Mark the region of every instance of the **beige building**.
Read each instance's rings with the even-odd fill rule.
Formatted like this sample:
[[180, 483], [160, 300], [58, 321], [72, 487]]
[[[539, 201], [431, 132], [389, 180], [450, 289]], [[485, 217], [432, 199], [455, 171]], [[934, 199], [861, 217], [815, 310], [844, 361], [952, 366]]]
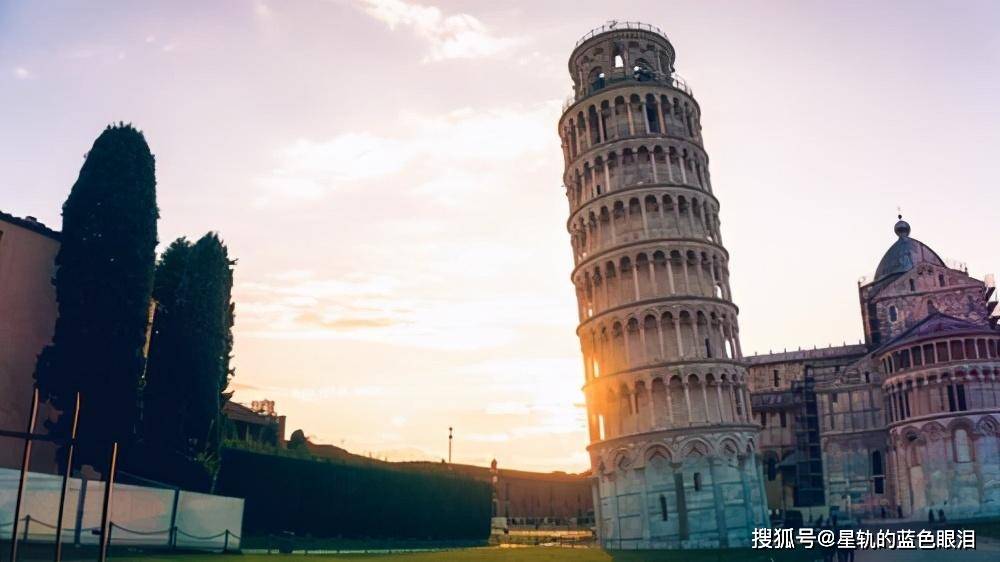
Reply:
[[757, 453], [759, 428], [751, 416], [747, 373], [740, 350], [737, 308], [731, 299], [727, 251], [721, 240], [718, 200], [714, 194], [701, 132], [701, 110], [690, 89], [674, 72], [675, 50], [662, 30], [645, 24], [613, 21], [579, 39], [568, 62], [575, 89], [558, 124], [565, 160], [564, 182], [569, 205], [568, 224], [575, 266], [571, 276], [579, 306], [579, 336], [583, 356], [596, 524], [601, 543], [610, 548], [687, 548], [748, 546], [753, 528], [768, 524]]
[[761, 439], [769, 507], [773, 510], [799, 509], [811, 516], [834, 513], [852, 517], [899, 517], [927, 520], [930, 509], [951, 519], [1000, 515], [1000, 337], [993, 312], [996, 305], [993, 282], [972, 278], [966, 271], [949, 266], [929, 247], [910, 236], [910, 225], [901, 220], [893, 227], [897, 238], [878, 265], [873, 280], [858, 286], [864, 334], [863, 344], [749, 357], [754, 412], [762, 428]]
[[[30, 407], [37, 356], [51, 340], [58, 311], [54, 286], [51, 281], [54, 274], [54, 261], [60, 245], [59, 234], [31, 217], [19, 218], [0, 212], [0, 428], [21, 431], [25, 429]], [[11, 439], [0, 438], [0, 467], [19, 468], [21, 463], [21, 444]], [[51, 445], [39, 444], [33, 459], [33, 470], [53, 470]], [[40, 416], [37, 429], [42, 429]]]

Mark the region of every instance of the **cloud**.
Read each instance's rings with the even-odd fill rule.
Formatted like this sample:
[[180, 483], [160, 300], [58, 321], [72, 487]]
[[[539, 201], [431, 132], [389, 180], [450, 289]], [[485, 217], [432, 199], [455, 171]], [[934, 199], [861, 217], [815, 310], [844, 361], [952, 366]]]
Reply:
[[313, 141], [301, 139], [290, 145], [279, 150], [280, 165], [258, 182], [270, 193], [292, 198], [317, 199], [331, 190], [363, 180], [397, 172], [413, 157], [413, 150], [392, 139], [380, 137], [369, 133], [346, 133], [326, 141]]
[[311, 325], [319, 328], [337, 331], [343, 331], [356, 330], [368, 328], [380, 328], [392, 326], [399, 323], [396, 319], [385, 317], [366, 318], [364, 317], [345, 317], [325, 318], [320, 315], [310, 312], [306, 312], [299, 315], [298, 320], [301, 324]]
[[384, 394], [384, 389], [376, 386], [361, 386], [357, 387], [337, 386], [325, 386], [312, 388], [272, 388], [270, 393], [278, 396], [285, 395], [304, 402], [326, 402], [333, 399], [372, 397], [377, 397]]
[[394, 31], [398, 28], [407, 28], [430, 45], [430, 51], [424, 58], [425, 63], [453, 59], [470, 59], [493, 56], [506, 51], [521, 42], [520, 38], [496, 36], [479, 19], [464, 13], [446, 14], [436, 7], [398, 0], [360, 0], [358, 3], [364, 12], [385, 24], [389, 29]]
[[513, 106], [476, 111], [465, 108], [439, 115], [402, 114], [395, 122], [397, 134], [380, 135], [369, 132], [346, 132], [327, 140], [300, 139], [275, 151], [276, 165], [255, 181], [263, 192], [256, 202], [263, 207], [277, 200], [315, 201], [339, 190], [367, 187], [376, 180], [405, 175], [407, 181], [390, 186], [395, 190], [408, 185], [415, 195], [428, 196], [446, 202], [473, 189], [488, 187], [490, 178], [499, 175], [485, 173], [493, 170], [510, 173], [509, 164], [517, 164], [519, 168], [558, 154], [552, 124], [558, 120], [560, 105], [554, 101], [527, 107]]
[[15, 78], [22, 80], [26, 79], [32, 76], [31, 72], [26, 68], [22, 66], [18, 66], [13, 69], [12, 72]]
[[[234, 292], [239, 309], [237, 328], [241, 337], [277, 340], [342, 340], [387, 343], [437, 350], [468, 350], [500, 346], [519, 337], [526, 325], [567, 327], [559, 303], [543, 296], [515, 293], [510, 295], [460, 294], [451, 289], [441, 290], [437, 284], [414, 272], [399, 276], [362, 274], [346, 274], [336, 278], [297, 271], [274, 274], [261, 280], [238, 283]], [[488, 379], [505, 366], [483, 367], [474, 364], [467, 369], [467, 374]], [[565, 362], [543, 360], [519, 371], [542, 373], [549, 364], [560, 371]], [[447, 275], [447, 268], [426, 264], [445, 272], [445, 283], [459, 275], [462, 267], [456, 266], [456, 275]], [[471, 270], [474, 258], [459, 257], [458, 261]]]
[[270, 17], [272, 15], [272, 11], [268, 5], [262, 1], [257, 0], [254, 4], [254, 13], [257, 17], [264, 18]]

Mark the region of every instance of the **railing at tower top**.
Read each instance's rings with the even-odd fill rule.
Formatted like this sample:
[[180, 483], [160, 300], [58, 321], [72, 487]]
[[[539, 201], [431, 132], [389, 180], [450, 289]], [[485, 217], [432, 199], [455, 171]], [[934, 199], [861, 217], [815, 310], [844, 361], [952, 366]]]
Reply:
[[621, 30], [641, 30], [656, 33], [666, 40], [670, 41], [666, 34], [659, 27], [639, 22], [611, 20], [607, 23], [597, 28], [593, 29], [579, 39], [574, 46], [574, 49], [586, 41], [596, 36], [606, 32]]
[[583, 85], [579, 93], [570, 94], [564, 102], [562, 109], [563, 113], [577, 102], [610, 86], [624, 82], [641, 83], [665, 86], [682, 91], [689, 96], [693, 96], [693, 92], [686, 82], [679, 76], [675, 74], [669, 74], [646, 70], [642, 72], [634, 71], [627, 71], [623, 69], [615, 69], [610, 76], [601, 77], [590, 84]]

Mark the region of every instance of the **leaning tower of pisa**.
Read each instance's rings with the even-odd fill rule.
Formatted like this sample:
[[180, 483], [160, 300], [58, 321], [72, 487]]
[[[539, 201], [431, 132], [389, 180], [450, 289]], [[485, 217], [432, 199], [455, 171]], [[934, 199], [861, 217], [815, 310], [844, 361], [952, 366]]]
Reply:
[[568, 62], [575, 89], [558, 124], [565, 158], [564, 182], [570, 210], [568, 223], [575, 265], [572, 275], [578, 298], [580, 324], [577, 330], [584, 358], [585, 385], [597, 524], [600, 540], [608, 548], [682, 548], [747, 546], [753, 527], [767, 525], [766, 501], [756, 454], [758, 427], [751, 419], [746, 371], [741, 356], [736, 306], [730, 298], [728, 256], [720, 234], [719, 202], [714, 194], [700, 127], [701, 109], [686, 84], [674, 74], [675, 50], [664, 33], [654, 26], [627, 22], [612, 22], [585, 35], [577, 42]]

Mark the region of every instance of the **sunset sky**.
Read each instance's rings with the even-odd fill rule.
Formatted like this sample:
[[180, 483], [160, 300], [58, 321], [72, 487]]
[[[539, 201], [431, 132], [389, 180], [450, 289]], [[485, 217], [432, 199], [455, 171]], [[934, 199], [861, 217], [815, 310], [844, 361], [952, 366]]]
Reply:
[[108, 122], [130, 121], [143, 130], [157, 160], [161, 248], [178, 236], [218, 230], [236, 257], [236, 401], [272, 398], [292, 429], [303, 428], [312, 439], [395, 460], [439, 459], [447, 455], [447, 427], [455, 426], [455, 461], [539, 470], [584, 470], [588, 464], [570, 249], [557, 120], [570, 86], [566, 60], [577, 38], [611, 18], [645, 21], [665, 29], [678, 53], [677, 68], [698, 98], [731, 270], [745, 354], [858, 341], [862, 334], [856, 282], [871, 273], [892, 241], [897, 206], [913, 226], [913, 235], [979, 277], [1000, 268], [996, 241], [1000, 154], [1000, 4], [993, 2], [777, 2], [654, 1], [629, 3], [568, 1], [240, 0], [204, 2], [0, 2], [0, 210], [61, 227], [60, 208], [93, 141]]

